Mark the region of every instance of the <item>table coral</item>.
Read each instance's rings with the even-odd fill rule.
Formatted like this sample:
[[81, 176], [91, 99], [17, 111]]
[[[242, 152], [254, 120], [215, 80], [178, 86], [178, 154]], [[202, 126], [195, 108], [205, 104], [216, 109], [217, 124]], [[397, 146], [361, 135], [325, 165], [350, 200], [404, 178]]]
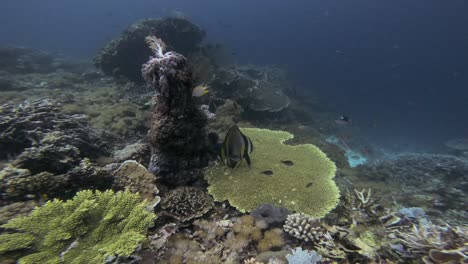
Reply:
[[78, 193], [72, 200], [62, 201], [57, 199], [46, 203], [41, 207], [37, 207], [29, 216], [16, 218], [3, 225], [3, 228], [15, 230], [22, 232], [4, 234], [0, 235], [0, 254], [19, 250], [24, 253], [19, 259], [19, 263], [104, 263], [106, 257], [115, 255], [128, 256], [133, 253], [138, 244], [145, 238], [145, 232], [155, 219], [155, 215], [146, 209], [147, 204], [141, 201], [139, 195], [128, 192], [117, 192], [107, 191], [103, 192], [86, 190]]
[[[334, 163], [318, 148], [310, 144], [297, 145], [293, 146], [282, 144], [287, 140], [293, 138], [293, 135], [287, 132], [252, 128], [241, 129], [246, 136], [250, 137], [255, 147], [252, 157], [252, 165], [250, 169], [246, 164], [242, 164], [234, 169], [230, 169], [220, 165], [216, 165], [207, 169], [206, 176], [209, 183], [209, 191], [217, 201], [228, 200], [231, 205], [244, 212], [253, 210], [263, 203], [270, 203], [274, 205], [284, 207], [290, 210], [305, 213], [318, 218], [322, 217], [337, 206], [339, 195], [339, 191], [333, 179], [336, 169]], [[272, 171], [273, 175], [265, 175], [264, 171]], [[285, 161], [292, 161], [292, 166], [285, 165]]]

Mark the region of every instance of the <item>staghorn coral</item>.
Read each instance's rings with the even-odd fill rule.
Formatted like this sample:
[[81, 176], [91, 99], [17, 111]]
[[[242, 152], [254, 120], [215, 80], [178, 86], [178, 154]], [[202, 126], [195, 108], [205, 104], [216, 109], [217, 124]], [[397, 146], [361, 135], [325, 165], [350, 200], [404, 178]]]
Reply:
[[208, 156], [206, 143], [206, 118], [196, 107], [193, 101], [191, 92], [194, 86], [190, 69], [186, 58], [178, 53], [165, 51], [161, 40], [154, 37], [154, 46], [158, 47], [154, 52], [154, 56], [142, 67], [142, 74], [148, 85], [152, 87], [157, 93], [155, 99], [156, 103], [151, 120], [151, 126], [149, 134], [149, 141], [152, 153], [149, 168], [151, 172], [161, 177], [163, 181], [171, 185], [183, 185], [198, 179], [201, 175], [203, 167], [208, 164]]
[[191, 220], [195, 218], [200, 217], [207, 213], [213, 206], [213, 201], [212, 197], [207, 194], [201, 189], [193, 187], [180, 187], [166, 193], [161, 202], [161, 207], [165, 213], [183, 222]]
[[44, 205], [35, 209], [29, 216], [16, 218], [1, 227], [22, 232], [7, 233], [0, 235], [0, 253], [17, 252], [22, 252], [18, 262], [23, 264], [32, 263], [104, 263], [107, 256], [130, 256], [138, 245], [145, 237], [144, 233], [153, 222], [156, 215], [146, 210], [147, 204], [140, 201], [139, 195], [128, 192], [117, 192], [107, 191], [103, 192], [86, 190], [77, 193], [73, 199], [67, 201], [55, 200], [48, 202]]
[[139, 67], [146, 62], [148, 58], [152, 55], [152, 51], [145, 41], [145, 37], [152, 35], [160, 36], [168, 44], [168, 48], [186, 56], [195, 51], [205, 34], [200, 28], [189, 21], [181, 18], [165, 18], [163, 19], [147, 19], [138, 22], [126, 29], [119, 38], [111, 41], [107, 44], [93, 60], [96, 67], [102, 70], [105, 74], [117, 77], [123, 76], [135, 82], [144, 82], [139, 71]]
[[437, 225], [430, 222], [425, 222], [421, 221], [418, 225], [413, 224], [410, 228], [400, 228], [396, 233], [400, 241], [413, 256], [421, 257], [429, 262], [425, 263], [444, 263], [450, 261], [455, 261], [449, 263], [463, 263], [468, 261], [468, 249], [467, 245], [468, 241], [468, 226], [452, 226], [448, 225], [442, 226]]
[[[326, 155], [313, 145], [307, 144], [293, 146], [283, 144], [286, 140], [291, 139], [293, 135], [283, 131], [273, 131], [265, 129], [245, 128], [241, 130], [254, 142], [255, 150], [251, 155], [252, 163], [251, 169], [244, 163], [232, 170], [220, 165], [215, 165], [206, 169], [206, 175], [209, 185], [209, 191], [217, 201], [227, 200], [235, 207], [242, 212], [253, 210], [263, 203], [269, 203], [276, 206], [284, 207], [290, 210], [309, 214], [315, 217], [322, 217], [338, 205], [339, 191], [333, 179], [336, 169], [334, 163], [326, 157]], [[293, 166], [286, 165], [282, 161], [293, 161]], [[262, 173], [264, 171], [271, 171], [274, 173], [269, 176]]]

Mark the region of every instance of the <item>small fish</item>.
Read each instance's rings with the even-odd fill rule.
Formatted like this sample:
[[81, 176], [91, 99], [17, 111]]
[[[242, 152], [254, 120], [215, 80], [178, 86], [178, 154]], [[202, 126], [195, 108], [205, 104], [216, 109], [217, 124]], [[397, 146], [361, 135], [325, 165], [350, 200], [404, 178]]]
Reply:
[[193, 89], [192, 94], [193, 97], [200, 97], [208, 93], [209, 91], [209, 86], [204, 84], [199, 84], [201, 85], [198, 85]]
[[229, 168], [234, 168], [244, 159], [246, 160], [249, 167], [251, 163], [250, 156], [253, 150], [253, 144], [251, 140], [241, 132], [238, 126], [234, 124], [229, 130], [226, 135], [225, 139], [222, 145], [220, 152], [220, 157]]
[[269, 170], [264, 170], [266, 171], [262, 171], [261, 173], [267, 176], [272, 176], [273, 175], [273, 171]]
[[341, 116], [337, 119], [335, 121], [336, 124], [341, 125], [350, 125], [351, 123], [351, 119], [347, 116], [343, 116], [343, 115]]
[[293, 166], [294, 165], [293, 161], [289, 160], [281, 160], [282, 163], [287, 166]]
[[313, 183], [314, 182], [309, 182], [306, 186], [306, 188], [308, 188], [312, 187]]

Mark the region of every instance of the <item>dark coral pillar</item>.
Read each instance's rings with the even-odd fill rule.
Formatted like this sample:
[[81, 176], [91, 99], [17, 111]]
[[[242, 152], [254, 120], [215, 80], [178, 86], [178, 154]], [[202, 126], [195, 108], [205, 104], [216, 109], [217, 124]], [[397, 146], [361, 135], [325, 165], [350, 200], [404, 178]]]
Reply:
[[149, 141], [152, 153], [149, 170], [161, 178], [165, 182], [171, 185], [186, 185], [200, 177], [202, 168], [207, 165], [206, 138], [205, 126], [207, 122], [206, 118], [195, 106], [192, 99], [193, 80], [191, 71], [186, 58], [182, 55], [174, 52], [164, 52], [165, 45], [161, 40], [152, 37], [148, 41], [156, 53], [142, 68], [142, 74], [148, 84], [156, 90], [156, 105], [152, 115]]

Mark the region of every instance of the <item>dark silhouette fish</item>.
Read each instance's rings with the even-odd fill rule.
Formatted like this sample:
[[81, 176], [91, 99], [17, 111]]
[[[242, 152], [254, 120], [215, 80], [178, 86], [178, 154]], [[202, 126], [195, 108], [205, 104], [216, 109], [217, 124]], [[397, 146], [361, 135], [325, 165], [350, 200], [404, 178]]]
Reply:
[[229, 130], [222, 145], [220, 153], [221, 158], [228, 167], [233, 168], [237, 166], [241, 161], [245, 159], [249, 167], [251, 163], [250, 156], [253, 150], [253, 144], [251, 140], [241, 132], [238, 126], [234, 124]]
[[294, 165], [293, 161], [289, 160], [281, 160], [282, 163], [287, 166], [293, 166]]
[[266, 171], [262, 171], [261, 173], [267, 176], [272, 176], [273, 175], [273, 171], [269, 170], [264, 170]]

